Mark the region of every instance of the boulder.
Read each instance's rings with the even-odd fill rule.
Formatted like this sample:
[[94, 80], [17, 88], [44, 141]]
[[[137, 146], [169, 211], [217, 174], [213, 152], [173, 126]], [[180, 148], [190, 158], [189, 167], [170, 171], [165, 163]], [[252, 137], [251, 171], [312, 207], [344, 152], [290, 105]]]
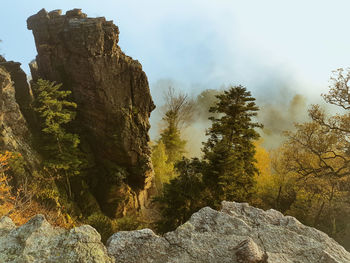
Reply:
[[350, 253], [338, 244], [324, 233], [313, 228], [305, 226], [293, 217], [285, 216], [279, 212], [274, 210], [265, 211], [252, 207], [245, 203], [223, 202], [221, 212], [206, 207], [191, 216], [190, 220], [172, 232], [167, 233], [163, 236], [158, 236], [148, 229], [126, 232], [115, 233], [107, 242], [108, 253], [115, 258], [116, 262], [125, 263], [129, 262], [136, 263], [176, 263], [192, 262], [211, 263], [305, 263], [350, 263]]
[[324, 233], [315, 229], [304, 225], [294, 218], [289, 216], [283, 216], [280, 212], [273, 210], [264, 211], [250, 206], [245, 203], [223, 202], [221, 212], [206, 207], [191, 216], [189, 221], [179, 227], [175, 231], [167, 233], [163, 236], [159, 236], [149, 229], [117, 232], [108, 239], [106, 247], [101, 243], [100, 236], [92, 226], [85, 225], [68, 230], [51, 226], [42, 215], [38, 215], [17, 229], [9, 217], [0, 218], [0, 262], [91, 262], [140, 263], [301, 263], [350, 263], [350, 253]]
[[7, 216], [0, 219], [0, 262], [7, 263], [17, 263], [24, 262], [29, 263], [33, 262], [38, 263], [60, 262], [109, 263], [114, 262], [114, 259], [108, 256], [106, 248], [102, 243], [99, 233], [91, 226], [85, 225], [68, 230], [52, 227], [45, 219], [43, 215], [37, 215], [25, 224], [17, 228]]

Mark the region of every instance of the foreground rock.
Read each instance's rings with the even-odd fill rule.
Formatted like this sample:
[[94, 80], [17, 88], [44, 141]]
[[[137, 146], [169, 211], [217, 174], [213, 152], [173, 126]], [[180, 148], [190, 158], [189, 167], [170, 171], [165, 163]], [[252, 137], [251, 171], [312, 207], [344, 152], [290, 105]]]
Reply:
[[149, 229], [127, 232], [119, 232], [113, 235], [107, 242], [108, 253], [114, 257], [117, 262], [144, 263], [151, 262], [155, 263], [176, 262], [240, 263], [318, 263], [350, 263], [350, 253], [325, 234], [313, 228], [305, 226], [292, 217], [285, 216], [274, 210], [265, 211], [243, 204], [231, 202], [223, 202], [223, 209], [219, 212], [207, 207], [192, 215], [191, 219], [176, 230], [168, 233], [161, 237], [156, 235]]
[[114, 260], [107, 255], [107, 251], [101, 242], [100, 236], [95, 229], [90, 226], [86, 225], [71, 229], [70, 231], [52, 227], [45, 219], [42, 215], [38, 215], [21, 227], [16, 228], [12, 221], [7, 217], [0, 218], [0, 262], [5, 263], [9, 262], [14, 263], [26, 262], [27, 263], [34, 262], [39, 263], [60, 262], [64, 262], [105, 263], [114, 262]]
[[101, 262], [132, 263], [254, 263], [350, 263], [350, 253], [325, 234], [313, 228], [305, 226], [292, 217], [285, 216], [274, 210], [265, 211], [243, 204], [231, 202], [223, 202], [223, 209], [219, 212], [207, 207], [192, 215], [191, 219], [175, 231], [167, 233], [162, 237], [158, 236], [148, 229], [115, 233], [107, 242], [107, 248], [101, 243], [99, 234], [91, 227], [86, 225], [75, 228], [70, 231], [50, 226], [43, 216], [38, 215], [22, 226], [17, 229], [8, 217], [0, 218], [0, 262], [68, 262]]

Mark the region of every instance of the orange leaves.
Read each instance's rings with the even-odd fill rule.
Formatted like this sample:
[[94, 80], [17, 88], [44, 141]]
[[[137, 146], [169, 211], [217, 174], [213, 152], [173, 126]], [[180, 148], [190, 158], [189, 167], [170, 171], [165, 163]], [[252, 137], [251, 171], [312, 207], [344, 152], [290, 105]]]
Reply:
[[6, 151], [4, 154], [0, 154], [0, 217], [3, 215], [8, 213], [13, 207], [13, 202], [14, 198], [11, 194], [11, 188], [9, 184], [9, 178], [6, 176], [5, 171], [8, 170], [8, 163], [11, 158], [12, 158], [13, 154], [10, 152]]
[[8, 168], [8, 162], [13, 155], [13, 153], [7, 151], [3, 154], [0, 154], [0, 173], [1, 173], [5, 172]]

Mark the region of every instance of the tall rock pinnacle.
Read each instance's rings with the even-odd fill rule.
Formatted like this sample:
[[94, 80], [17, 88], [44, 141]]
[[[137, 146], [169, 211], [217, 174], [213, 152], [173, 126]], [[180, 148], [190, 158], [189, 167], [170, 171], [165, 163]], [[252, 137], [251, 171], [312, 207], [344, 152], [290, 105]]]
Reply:
[[[68, 11], [63, 16], [60, 10], [48, 12], [43, 9], [27, 19], [28, 29], [32, 30], [34, 36], [38, 54], [35, 61], [31, 63], [31, 71], [34, 82], [40, 78], [63, 83], [64, 89], [71, 90], [75, 101], [78, 105], [77, 121], [83, 134], [93, 150], [96, 160], [101, 162], [108, 161], [128, 171], [127, 184], [138, 194], [145, 196], [144, 190], [150, 188], [153, 174], [150, 162], [149, 136], [148, 131], [150, 127], [149, 121], [150, 113], [155, 107], [151, 97], [147, 78], [139, 62], [124, 54], [118, 45], [119, 28], [110, 21], [106, 21], [105, 17], [89, 18], [79, 9]], [[107, 180], [101, 187], [105, 187], [109, 184]]]

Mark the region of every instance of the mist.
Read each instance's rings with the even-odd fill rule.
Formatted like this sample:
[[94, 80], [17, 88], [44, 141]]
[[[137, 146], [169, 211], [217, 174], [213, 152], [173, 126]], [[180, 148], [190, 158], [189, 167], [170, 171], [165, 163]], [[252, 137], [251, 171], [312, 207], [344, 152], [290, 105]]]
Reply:
[[[275, 75], [271, 71], [259, 72], [265, 78], [257, 78], [250, 82], [250, 86], [244, 86], [251, 92], [253, 97], [256, 98], [256, 103], [259, 109], [256, 121], [264, 125], [263, 129], [257, 129], [263, 141], [262, 146], [269, 150], [274, 149], [280, 146], [284, 139], [283, 132], [294, 129], [294, 124], [309, 121], [308, 108], [313, 104], [321, 104], [322, 107], [330, 111], [330, 107], [325, 104], [320, 95], [316, 97], [298, 93], [298, 89], [308, 89], [305, 85], [286, 72], [276, 70]], [[213, 88], [207, 88], [209, 86], [185, 84], [172, 79], [163, 79], [151, 85], [152, 94], [155, 94], [154, 100], [157, 107], [151, 116], [151, 128], [150, 132], [152, 140], [157, 140], [160, 133], [164, 126], [162, 119], [162, 107], [164, 103], [163, 93], [170, 86], [181, 92], [186, 92], [186, 90], [193, 90], [188, 95], [195, 103], [195, 109], [192, 122], [181, 130], [182, 138], [187, 141], [186, 147], [187, 157], [200, 157], [202, 154], [201, 150], [203, 142], [207, 141], [206, 131], [211, 125], [209, 109], [216, 101], [216, 96], [229, 87], [229, 85], [223, 85]], [[232, 81], [233, 85], [239, 85], [238, 81]]]

